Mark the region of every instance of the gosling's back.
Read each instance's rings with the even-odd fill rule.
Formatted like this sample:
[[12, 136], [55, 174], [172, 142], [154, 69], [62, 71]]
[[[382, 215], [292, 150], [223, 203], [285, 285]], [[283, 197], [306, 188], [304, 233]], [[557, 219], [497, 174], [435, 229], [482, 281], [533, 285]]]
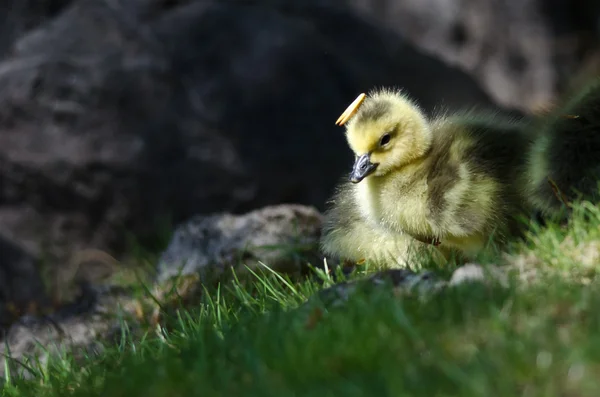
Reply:
[[596, 201], [600, 199], [598, 192], [598, 180], [600, 176], [600, 78], [585, 89], [548, 115], [540, 117], [532, 129], [538, 138], [529, 158], [530, 192], [532, 203], [547, 215], [558, 213], [567, 201], [573, 201], [581, 193], [584, 199]]

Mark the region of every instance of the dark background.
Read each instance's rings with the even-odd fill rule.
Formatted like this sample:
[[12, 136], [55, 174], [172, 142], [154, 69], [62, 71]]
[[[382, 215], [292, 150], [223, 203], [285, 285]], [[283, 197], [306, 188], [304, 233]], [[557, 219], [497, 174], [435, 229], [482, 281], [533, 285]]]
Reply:
[[296, 1], [57, 0], [53, 1], [6, 0], [0, 11], [0, 264], [6, 281], [23, 270], [22, 263], [40, 260], [60, 265], [81, 248], [99, 248], [118, 256], [128, 249], [127, 236], [152, 249], [160, 245], [156, 235], [195, 214], [228, 211], [239, 213], [270, 204], [291, 202], [312, 205], [322, 209], [337, 180], [348, 172], [351, 159], [341, 129], [333, 122], [358, 93], [384, 84], [405, 88], [428, 112], [439, 106], [454, 108], [476, 105], [524, 115], [550, 105], [556, 97], [579, 86], [599, 71], [600, 7], [598, 1], [518, 0], [310, 0]]

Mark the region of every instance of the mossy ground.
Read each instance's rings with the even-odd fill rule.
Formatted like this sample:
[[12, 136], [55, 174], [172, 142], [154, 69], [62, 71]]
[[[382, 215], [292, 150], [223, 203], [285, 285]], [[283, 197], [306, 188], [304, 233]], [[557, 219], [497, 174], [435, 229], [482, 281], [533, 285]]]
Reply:
[[[275, 274], [256, 275], [252, 284], [234, 282], [206, 291], [194, 307], [170, 312], [160, 326], [150, 329], [143, 339], [124, 331], [120, 344], [109, 346], [100, 357], [90, 357], [82, 366], [66, 354], [43, 369], [31, 368], [33, 379], [25, 380], [13, 375], [7, 378], [2, 393], [6, 396], [141, 396], [365, 396], [597, 396], [600, 388], [600, 282], [597, 276], [600, 265], [600, 210], [585, 203], [576, 207], [572, 223], [566, 229], [553, 225], [534, 231], [527, 241], [512, 248], [509, 256], [488, 256], [485, 261], [512, 267], [515, 275], [507, 286], [481, 283], [467, 283], [429, 295], [397, 297], [389, 286], [356, 293], [344, 305], [324, 309], [317, 300], [307, 306], [301, 306], [319, 290], [334, 283], [323, 274], [324, 282], [306, 281], [293, 283]], [[450, 269], [433, 269], [441, 278], [448, 278]]]

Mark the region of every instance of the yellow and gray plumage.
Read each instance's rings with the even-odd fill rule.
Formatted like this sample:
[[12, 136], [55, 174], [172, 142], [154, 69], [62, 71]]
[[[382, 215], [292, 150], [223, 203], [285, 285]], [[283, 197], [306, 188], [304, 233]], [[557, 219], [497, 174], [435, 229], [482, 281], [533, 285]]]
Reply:
[[526, 132], [525, 123], [491, 114], [468, 112], [452, 114], [441, 113], [429, 119], [409, 97], [400, 91], [383, 89], [371, 92], [359, 101], [359, 106], [344, 113], [349, 116], [338, 119], [338, 124], [345, 124], [347, 141], [356, 158], [349, 180], [340, 183], [325, 216], [322, 243], [324, 253], [350, 259], [361, 257], [385, 265], [395, 266], [410, 260], [409, 252], [418, 252], [428, 242], [435, 242], [440, 253], [447, 256], [451, 250], [456, 250], [466, 258], [474, 256], [483, 249], [490, 239], [503, 242], [518, 229], [518, 217], [530, 211], [523, 189], [518, 188], [526, 180], [527, 160], [533, 140]]

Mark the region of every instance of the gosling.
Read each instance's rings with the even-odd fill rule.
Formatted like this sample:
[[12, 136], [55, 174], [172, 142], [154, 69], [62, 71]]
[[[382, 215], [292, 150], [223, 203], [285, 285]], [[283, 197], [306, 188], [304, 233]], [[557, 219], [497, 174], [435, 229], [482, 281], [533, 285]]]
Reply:
[[464, 259], [473, 259], [491, 242], [503, 244], [522, 230], [521, 218], [528, 216], [532, 209], [528, 204], [522, 184], [527, 182], [528, 155], [533, 143], [532, 134], [528, 134], [525, 121], [505, 118], [493, 113], [478, 114], [471, 110], [453, 114], [439, 113], [429, 120], [414, 101], [400, 90], [380, 89], [360, 96], [338, 120], [338, 124], [345, 124], [348, 145], [355, 155], [354, 165], [347, 181], [341, 182], [326, 212], [321, 247], [325, 254], [351, 259], [359, 257], [389, 267], [404, 265], [427, 243], [436, 247], [438, 262], [445, 260], [454, 252]]

